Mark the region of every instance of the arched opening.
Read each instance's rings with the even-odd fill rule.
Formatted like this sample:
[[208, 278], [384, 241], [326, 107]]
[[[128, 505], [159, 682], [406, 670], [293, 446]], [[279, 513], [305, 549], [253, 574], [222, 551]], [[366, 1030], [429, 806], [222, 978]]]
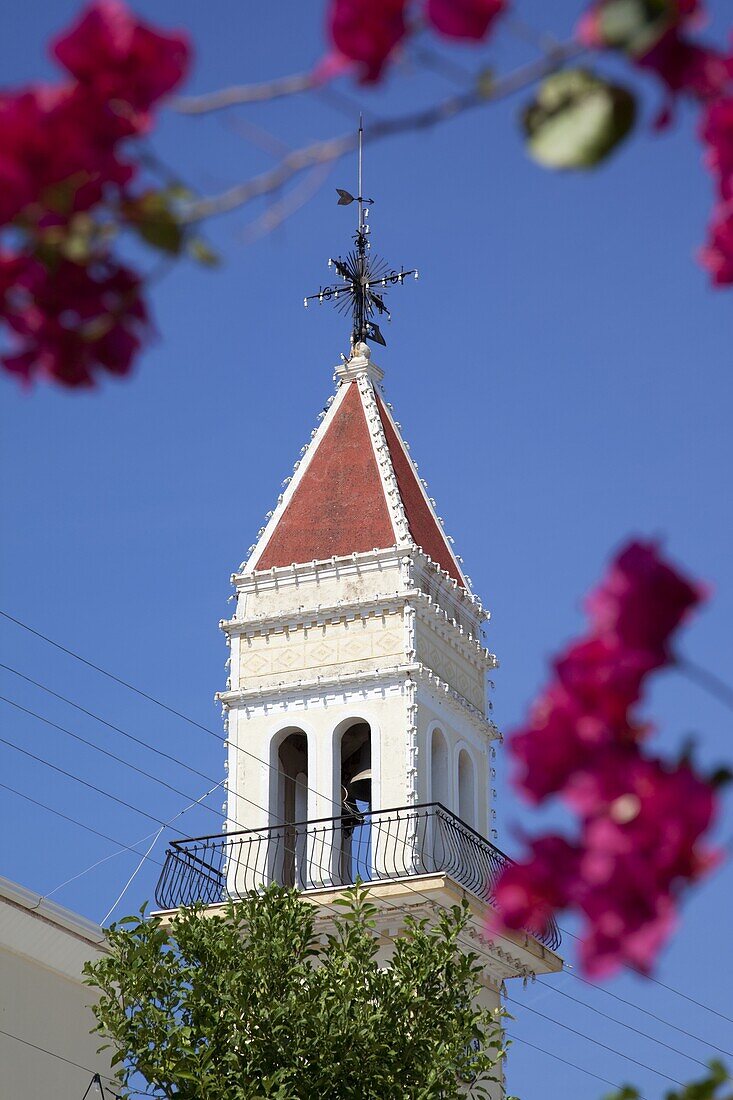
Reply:
[[295, 829], [297, 824], [304, 823], [307, 817], [308, 764], [307, 735], [301, 730], [294, 730], [280, 741], [277, 753], [277, 795], [274, 806], [276, 830], [274, 834], [278, 839], [275, 854], [275, 879], [283, 885], [303, 888], [307, 885], [306, 862], [306, 828]]
[[435, 728], [431, 735], [431, 753], [430, 757], [431, 767], [431, 802], [439, 803], [447, 809], [452, 809], [451, 783], [448, 746], [445, 737], [439, 728]]
[[340, 738], [340, 777], [342, 805], [340, 859], [339, 877], [343, 883], [353, 883], [357, 877], [365, 881], [371, 879], [371, 829], [368, 814], [372, 808], [371, 735], [370, 725], [362, 720], [357, 720], [344, 728]]
[[463, 822], [473, 828], [476, 828], [475, 797], [476, 793], [475, 772], [473, 761], [467, 750], [461, 748], [458, 758], [458, 815]]

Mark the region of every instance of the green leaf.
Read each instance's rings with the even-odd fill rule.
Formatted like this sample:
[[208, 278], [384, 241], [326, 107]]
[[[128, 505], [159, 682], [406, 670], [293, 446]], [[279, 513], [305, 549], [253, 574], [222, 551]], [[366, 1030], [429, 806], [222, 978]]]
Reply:
[[598, 34], [605, 45], [611, 48], [617, 48], [638, 56], [648, 51], [669, 27], [673, 25], [678, 16], [678, 7], [675, 0], [607, 0], [598, 12]]
[[185, 231], [183, 224], [179, 220], [175, 205], [175, 199], [170, 190], [155, 191], [151, 190], [127, 202], [122, 209], [126, 221], [146, 243], [170, 255], [179, 255], [183, 247]]
[[220, 265], [220, 257], [205, 240], [199, 237], [194, 237], [187, 240], [187, 252], [194, 260], [204, 266], [213, 267]]
[[632, 94], [621, 86], [609, 83], [584, 69], [568, 69], [553, 74], [542, 83], [534, 101], [525, 108], [522, 120], [529, 153], [542, 166], [557, 169], [586, 169], [599, 164], [627, 137], [633, 127], [636, 114], [636, 103]]

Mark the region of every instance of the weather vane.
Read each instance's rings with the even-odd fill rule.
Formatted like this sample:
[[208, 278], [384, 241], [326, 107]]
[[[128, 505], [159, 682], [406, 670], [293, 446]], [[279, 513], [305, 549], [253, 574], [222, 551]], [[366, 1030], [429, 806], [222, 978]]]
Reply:
[[322, 287], [318, 292], [303, 299], [305, 307], [311, 301], [333, 301], [338, 311], [344, 314], [351, 311], [353, 322], [351, 341], [352, 348], [362, 341], [371, 340], [386, 347], [386, 342], [378, 325], [374, 319], [375, 314], [392, 319], [384, 301], [384, 291], [391, 286], [403, 283], [407, 276], [418, 278], [418, 270], [391, 269], [386, 261], [370, 254], [368, 214], [374, 199], [364, 198], [362, 183], [362, 161], [363, 125], [360, 117], [358, 136], [358, 195], [354, 196], [345, 190], [337, 188], [339, 206], [347, 206], [354, 202], [358, 203], [358, 226], [354, 238], [355, 246], [344, 259], [328, 259], [328, 267], [334, 267], [343, 281]]

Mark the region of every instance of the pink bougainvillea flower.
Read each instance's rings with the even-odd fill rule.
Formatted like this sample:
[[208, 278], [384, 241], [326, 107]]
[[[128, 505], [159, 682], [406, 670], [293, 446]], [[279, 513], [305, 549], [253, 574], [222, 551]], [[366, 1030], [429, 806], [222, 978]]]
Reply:
[[695, 43], [680, 35], [675, 27], [664, 35], [649, 51], [636, 58], [636, 65], [654, 73], [672, 94], [684, 93], [694, 98], [703, 100], [710, 99], [722, 94], [730, 84], [733, 73], [733, 63], [730, 57], [713, 48]]
[[554, 663], [554, 670], [559, 681], [583, 709], [601, 716], [609, 723], [624, 731], [628, 725], [627, 710], [640, 699], [643, 683], [647, 675], [662, 662], [659, 652], [635, 649], [617, 643], [615, 639], [594, 636], [575, 643]]
[[157, 101], [176, 87], [187, 73], [191, 55], [191, 47], [187, 36], [181, 33], [163, 33], [140, 20], [119, 0], [97, 0], [83, 11], [75, 25], [52, 43], [52, 51], [56, 58], [81, 85], [88, 88], [99, 100], [109, 104], [122, 103], [144, 116]]
[[687, 762], [668, 767], [658, 760], [642, 756], [634, 746], [612, 748], [598, 757], [586, 773], [576, 776], [566, 792], [567, 800], [585, 822], [583, 842], [586, 850], [610, 854], [614, 859], [633, 856], [644, 860], [645, 878], [659, 890], [667, 891], [680, 879], [692, 881], [712, 865], [716, 855], [699, 844], [713, 822], [716, 808], [715, 792], [710, 783], [696, 775]]
[[509, 742], [509, 751], [516, 765], [514, 783], [531, 802], [540, 803], [551, 794], [563, 791], [574, 774], [586, 768], [591, 759], [610, 745], [632, 742], [643, 736], [644, 729], [630, 725], [625, 715], [611, 713], [617, 702], [612, 695], [607, 705], [600, 698], [598, 707], [592, 709], [561, 684], [553, 684], [535, 703], [526, 724], [513, 732]]
[[426, 15], [428, 22], [442, 35], [453, 38], [479, 41], [485, 38], [491, 29], [495, 21], [503, 12], [507, 5], [507, 0], [427, 0]]
[[578, 907], [586, 919], [579, 949], [580, 963], [588, 976], [598, 980], [610, 977], [622, 967], [628, 967], [644, 974], [650, 973], [655, 959], [668, 940], [676, 925], [676, 904], [668, 894], [652, 894], [645, 887], [642, 865], [629, 866], [617, 861], [614, 865], [614, 874], [605, 887], [585, 890]]
[[405, 18], [406, 0], [332, 0], [328, 15], [328, 28], [332, 42], [342, 56], [358, 64], [362, 82], [374, 82], [380, 79], [387, 62], [396, 47], [407, 33]]
[[55, 88], [39, 87], [0, 97], [0, 225], [6, 224], [33, 204], [40, 209], [31, 217], [35, 221], [40, 211], [50, 208], [68, 214], [91, 207], [100, 201], [105, 185], [112, 183], [119, 187], [129, 182], [135, 170], [118, 157], [114, 141], [106, 138], [98, 108], [73, 84]]
[[635, 541], [623, 548], [612, 564], [605, 579], [586, 601], [594, 635], [606, 639], [620, 650], [627, 649], [649, 654], [660, 665], [668, 661], [671, 635], [696, 606], [707, 597], [705, 589], [687, 578], [662, 558], [657, 543]]
[[701, 263], [708, 271], [715, 286], [726, 286], [733, 285], [733, 209], [729, 203], [727, 207], [721, 207], [715, 215], [710, 226], [708, 241], [700, 252]]
[[577, 817], [577, 837], [540, 836], [528, 842], [526, 859], [503, 872], [494, 891], [498, 918], [508, 927], [543, 931], [556, 910], [569, 907], [584, 919], [581, 956], [586, 971], [598, 977], [626, 965], [647, 973], [674, 924], [678, 894], [715, 864], [718, 855], [704, 843], [717, 809], [714, 784], [696, 774], [687, 761], [672, 766], [648, 755], [644, 744], [650, 728], [640, 722], [635, 710], [649, 674], [671, 662], [673, 634], [705, 596], [703, 587], [688, 578], [663, 558], [656, 543], [635, 541], [624, 546], [612, 562], [604, 579], [588, 598], [589, 632], [552, 663], [553, 679], [531, 709], [528, 721], [510, 737], [509, 750], [518, 768], [517, 786], [536, 803], [558, 793]]
[[707, 105], [703, 114], [700, 132], [703, 141], [707, 147], [706, 164], [716, 178], [720, 195], [723, 200], [733, 200], [733, 94], [715, 100]]
[[96, 261], [88, 266], [62, 261], [49, 268], [33, 258], [15, 257], [7, 261], [14, 265], [12, 286], [7, 287], [2, 299], [2, 314], [14, 337], [15, 347], [1, 357], [4, 367], [28, 383], [39, 377], [51, 378], [70, 388], [93, 386], [100, 371], [122, 376], [129, 373], [136, 355], [149, 332], [149, 319], [141, 293], [141, 282], [134, 273], [110, 260]]
[[[554, 914], [558, 909], [566, 907], [575, 893], [581, 851], [561, 836], [549, 835], [531, 841], [525, 862], [512, 864], [504, 870], [496, 886], [493, 900], [502, 926], [513, 929], [528, 929], [538, 934], [545, 933]], [[500, 925], [491, 922], [489, 930]]]

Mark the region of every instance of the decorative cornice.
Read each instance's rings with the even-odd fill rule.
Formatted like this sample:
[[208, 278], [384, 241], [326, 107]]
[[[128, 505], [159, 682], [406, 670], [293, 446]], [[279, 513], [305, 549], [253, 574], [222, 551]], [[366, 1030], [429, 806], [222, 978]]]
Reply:
[[418, 662], [415, 668], [416, 675], [433, 690], [435, 694], [441, 701], [446, 700], [473, 723], [476, 728], [486, 737], [490, 740], [502, 740], [502, 735], [493, 722], [463, 696], [438, 676], [430, 668]]
[[246, 636], [266, 635], [315, 626], [367, 618], [384, 613], [390, 614], [403, 610], [406, 602], [417, 595], [415, 591], [401, 592], [397, 591], [389, 594], [378, 594], [366, 600], [358, 601], [347, 599], [328, 605], [286, 611], [243, 619], [221, 620], [219, 626], [226, 634]]
[[251, 592], [255, 593], [292, 586], [297, 586], [310, 580], [318, 580], [378, 571], [386, 564], [398, 565], [406, 552], [412, 548], [395, 546], [362, 552], [303, 563], [293, 563], [287, 566], [275, 567], [254, 573], [235, 573], [231, 575], [231, 582], [239, 593]]
[[471, 634], [465, 631], [461, 625], [449, 617], [448, 613], [427, 594], [418, 589], [415, 598], [417, 613], [454, 649], [481, 671], [491, 670], [497, 667], [497, 658]]
[[476, 594], [464, 588], [453, 578], [421, 548], [415, 546], [411, 548], [411, 555], [415, 564], [423, 566], [431, 576], [440, 583], [442, 592], [456, 602], [457, 607], [462, 607], [465, 611], [476, 616], [481, 620], [489, 620], [490, 612], [484, 609], [480, 599]]
[[259, 685], [250, 689], [234, 689], [215, 694], [215, 699], [221, 702], [225, 709], [255, 701], [264, 704], [267, 697], [277, 700], [288, 698], [294, 701], [306, 700], [306, 693], [310, 692], [310, 697], [313, 702], [320, 701], [324, 692], [340, 694], [341, 689], [347, 689], [353, 687], [382, 690], [398, 686], [402, 689], [407, 676], [417, 668], [414, 664], [402, 664], [387, 668], [372, 670], [363, 670], [280, 683], [273, 685]]

